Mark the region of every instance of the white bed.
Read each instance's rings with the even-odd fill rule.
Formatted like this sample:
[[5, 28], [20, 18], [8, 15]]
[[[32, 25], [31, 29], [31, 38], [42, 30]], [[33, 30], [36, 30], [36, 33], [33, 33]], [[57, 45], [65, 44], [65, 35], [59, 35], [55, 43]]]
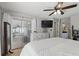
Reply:
[[79, 56], [79, 41], [75, 41], [70, 39], [56, 38], [49, 38], [51, 39], [47, 39], [36, 41], [31, 42], [25, 45], [20, 55], [21, 56]]

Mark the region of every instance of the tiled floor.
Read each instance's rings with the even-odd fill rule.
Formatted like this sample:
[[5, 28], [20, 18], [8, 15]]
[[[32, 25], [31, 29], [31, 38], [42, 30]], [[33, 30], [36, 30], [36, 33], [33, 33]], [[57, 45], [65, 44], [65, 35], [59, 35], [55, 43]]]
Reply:
[[14, 53], [9, 53], [5, 56], [20, 56], [20, 55], [22, 48], [16, 48], [18, 49], [13, 49], [12, 52]]

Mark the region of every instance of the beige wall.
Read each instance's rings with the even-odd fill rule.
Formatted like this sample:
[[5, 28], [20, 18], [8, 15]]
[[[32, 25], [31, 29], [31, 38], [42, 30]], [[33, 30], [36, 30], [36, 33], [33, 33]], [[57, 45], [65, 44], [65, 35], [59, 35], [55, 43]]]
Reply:
[[74, 25], [75, 27], [75, 29], [79, 29], [79, 15], [74, 15], [76, 16], [71, 16], [71, 25]]

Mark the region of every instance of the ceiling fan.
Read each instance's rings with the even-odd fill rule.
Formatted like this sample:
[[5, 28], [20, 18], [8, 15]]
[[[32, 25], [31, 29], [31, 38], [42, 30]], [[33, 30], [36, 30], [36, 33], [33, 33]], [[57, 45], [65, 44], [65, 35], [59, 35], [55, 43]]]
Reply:
[[52, 14], [56, 14], [57, 13], [63, 15], [64, 14], [63, 10], [72, 8], [77, 6], [77, 4], [75, 4], [63, 7], [63, 2], [58, 2], [58, 4], [53, 8], [55, 9], [46, 9], [42, 11], [54, 11], [50, 14], [48, 15], [51, 16]]

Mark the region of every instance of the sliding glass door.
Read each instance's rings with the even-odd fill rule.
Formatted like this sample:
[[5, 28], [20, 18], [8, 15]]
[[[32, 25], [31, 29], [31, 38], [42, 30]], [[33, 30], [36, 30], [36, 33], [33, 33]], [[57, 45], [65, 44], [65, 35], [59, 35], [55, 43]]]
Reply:
[[[13, 49], [17, 48], [21, 48], [22, 47], [27, 43], [30, 41], [30, 37], [31, 29], [31, 22], [26, 20], [12, 20], [13, 24], [12, 22], [12, 34], [13, 44], [12, 45]], [[17, 43], [18, 42], [20, 43]]]

